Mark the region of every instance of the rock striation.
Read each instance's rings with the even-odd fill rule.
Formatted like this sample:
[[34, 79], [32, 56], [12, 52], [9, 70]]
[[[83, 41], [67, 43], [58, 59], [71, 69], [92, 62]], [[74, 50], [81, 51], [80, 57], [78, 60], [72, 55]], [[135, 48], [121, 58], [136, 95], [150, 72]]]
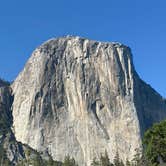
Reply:
[[23, 70], [16, 79], [12, 85], [14, 99], [12, 107], [13, 119], [13, 131], [17, 140], [32, 147], [38, 151], [44, 152], [47, 151], [55, 160], [62, 161], [66, 155], [72, 156], [78, 161], [80, 165], [89, 165], [94, 157], [99, 157], [101, 153], [107, 152], [112, 161], [117, 151], [123, 160], [130, 159], [135, 153], [135, 149], [141, 148], [141, 138], [144, 131], [154, 123], [166, 118], [166, 101], [154, 90], [148, 85], [140, 79], [134, 68], [133, 63], [132, 56], [130, 48], [119, 43], [113, 43], [99, 42], [77, 37], [66, 36], [61, 38], [53, 39], [46, 42], [36, 49], [26, 64]]
[[[2, 160], [6, 160], [5, 159], [12, 162], [13, 164], [17, 163], [18, 160], [24, 158], [23, 149], [21, 143], [18, 143], [15, 139], [14, 135], [11, 129], [12, 121], [12, 116], [11, 107], [13, 99], [11, 92], [11, 87], [10, 89], [9, 84], [4, 81], [3, 82], [0, 78], [0, 154], [1, 162], [0, 164], [3, 165], [2, 162]], [[7, 152], [4, 154], [3, 150]]]
[[4, 81], [0, 79], [0, 166], [4, 166], [29, 165], [36, 165], [35, 163], [37, 162], [37, 165], [42, 165], [44, 166], [49, 165], [49, 162], [59, 165], [61, 163], [56, 161], [53, 162], [52, 157], [47, 153], [40, 153], [30, 147], [29, 146], [17, 141], [13, 132], [12, 129], [13, 120], [11, 108], [13, 100], [12, 91], [10, 87], [10, 83]]

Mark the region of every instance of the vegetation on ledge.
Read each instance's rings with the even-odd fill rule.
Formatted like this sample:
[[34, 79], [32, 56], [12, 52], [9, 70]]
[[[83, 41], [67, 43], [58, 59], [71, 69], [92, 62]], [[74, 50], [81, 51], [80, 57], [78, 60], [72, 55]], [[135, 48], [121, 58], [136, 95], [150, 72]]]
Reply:
[[[166, 119], [165, 121], [155, 124], [148, 130], [145, 133], [143, 141], [143, 145], [144, 149], [143, 152], [137, 150], [133, 160], [132, 161], [126, 160], [126, 162], [123, 162], [120, 158], [118, 152], [116, 155], [113, 161], [114, 162], [111, 162], [106, 151], [104, 155], [102, 154], [99, 159], [93, 159], [91, 166], [166, 166]], [[25, 158], [19, 161], [18, 162], [17, 166], [30, 166], [28, 165], [35, 166], [77, 166], [80, 164], [76, 162], [74, 158], [70, 158], [70, 156], [66, 156], [63, 162], [54, 161], [51, 156], [48, 156], [48, 159], [43, 159], [40, 153], [36, 151], [25, 145], [22, 146], [24, 146]], [[0, 145], [0, 166], [10, 166], [15, 165], [11, 162], [10, 162], [6, 154], [6, 151], [2, 145], [1, 143]]]

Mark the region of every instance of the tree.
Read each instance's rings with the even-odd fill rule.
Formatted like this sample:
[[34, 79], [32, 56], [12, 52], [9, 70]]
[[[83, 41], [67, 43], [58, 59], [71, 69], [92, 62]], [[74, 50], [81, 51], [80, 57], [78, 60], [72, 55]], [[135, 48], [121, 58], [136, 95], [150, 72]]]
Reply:
[[127, 158], [126, 161], [126, 166], [132, 166], [129, 160]]
[[6, 166], [10, 166], [11, 164], [11, 163], [7, 157], [6, 152], [2, 145], [0, 145], [0, 165], [3, 166], [3, 165]]
[[62, 165], [63, 166], [78, 166], [74, 158], [70, 158], [69, 154], [68, 156], [65, 157], [64, 162]]
[[146, 131], [144, 137], [143, 142], [145, 150], [145, 155], [147, 158], [153, 165], [157, 165], [161, 164], [166, 163], [166, 120], [163, 121], [157, 124], [154, 124], [150, 129]]
[[100, 161], [99, 161], [95, 158], [94, 158], [91, 164], [93, 166], [100, 166]]
[[111, 166], [111, 163], [109, 158], [108, 155], [107, 151], [106, 150], [104, 155], [105, 156], [101, 155], [100, 160], [101, 166]]
[[105, 155], [101, 154], [99, 162], [95, 157], [93, 160], [92, 164], [90, 165], [95, 166], [114, 166], [110, 161], [110, 159], [109, 159], [107, 151], [106, 150], [104, 154]]
[[35, 159], [34, 157], [32, 161], [33, 165], [34, 166], [39, 166], [43, 165], [42, 159], [38, 153], [35, 157]]

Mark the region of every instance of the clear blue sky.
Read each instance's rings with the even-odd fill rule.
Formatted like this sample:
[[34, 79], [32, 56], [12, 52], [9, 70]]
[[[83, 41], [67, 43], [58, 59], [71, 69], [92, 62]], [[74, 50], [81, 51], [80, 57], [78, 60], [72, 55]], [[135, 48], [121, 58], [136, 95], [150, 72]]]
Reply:
[[95, 40], [106, 41], [118, 41], [130, 46], [133, 51], [135, 68], [141, 77], [143, 79], [164, 96], [166, 97], [166, 55], [165, 51], [166, 47], [166, 0], [30, 0], [26, 1], [20, 0], [6, 0], [1, 2], [0, 7], [0, 76], [8, 80], [13, 80], [21, 70], [34, 49], [49, 38], [63, 36], [68, 34], [73, 35], [77, 35]]

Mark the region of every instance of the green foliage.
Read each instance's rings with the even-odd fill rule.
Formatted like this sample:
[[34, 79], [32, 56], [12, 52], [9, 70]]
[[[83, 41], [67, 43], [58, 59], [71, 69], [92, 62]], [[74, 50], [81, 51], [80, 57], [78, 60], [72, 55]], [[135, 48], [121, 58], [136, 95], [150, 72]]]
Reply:
[[91, 165], [94, 166], [124, 166], [124, 164], [120, 158], [119, 159], [119, 155], [117, 152], [115, 157], [114, 160], [114, 164], [110, 162], [110, 160], [106, 151], [105, 150], [105, 154], [100, 156], [100, 160], [98, 162], [95, 157]]
[[1, 102], [0, 104], [0, 114], [1, 112], [0, 117], [0, 134], [4, 134], [10, 130], [10, 120], [6, 112], [5, 111], [5, 107]]
[[34, 159], [33, 157], [32, 164], [34, 166], [39, 166], [43, 165], [43, 162], [41, 157], [39, 156], [41, 155], [36, 155]]
[[69, 154], [68, 156], [66, 156], [63, 163], [62, 162], [62, 166], [78, 166], [74, 158], [70, 158]]
[[11, 163], [7, 157], [6, 155], [6, 151], [4, 149], [2, 145], [0, 145], [0, 166], [10, 166], [11, 164]]
[[[144, 148], [143, 150], [136, 149], [136, 153], [132, 161], [129, 161], [127, 158], [125, 165], [122, 161], [117, 152], [116, 154], [112, 164], [106, 151], [105, 152], [105, 153], [101, 155], [99, 159], [94, 158], [91, 165], [94, 166], [166, 166], [166, 120], [162, 122], [154, 125], [153, 126], [153, 127], [146, 131], [145, 135], [143, 140]], [[20, 161], [19, 162], [17, 166], [25, 166], [29, 165], [36, 166], [78, 166], [79, 163], [77, 164], [74, 158], [69, 157], [71, 156], [66, 156], [63, 163], [59, 162], [53, 160], [51, 156], [46, 160], [44, 160], [38, 152], [30, 148], [25, 146], [24, 150], [25, 154], [25, 159], [24, 159]], [[2, 165], [4, 166], [8, 166], [12, 165], [6, 155], [6, 152], [2, 145], [0, 145], [0, 166]], [[2, 124], [3, 126], [3, 121]], [[7, 129], [8, 131], [8, 126]]]
[[18, 162], [17, 166], [30, 166], [28, 165], [35, 166], [62, 166], [62, 163], [60, 162], [54, 161], [50, 155], [49, 158], [47, 160], [42, 158], [40, 153], [35, 150], [34, 150], [26, 145], [23, 146], [25, 146], [24, 149], [25, 147], [24, 153], [25, 151], [25, 159], [22, 160]]
[[155, 166], [156, 166], [164, 162], [165, 164], [166, 162], [166, 120], [162, 122], [157, 124], [154, 124], [152, 128], [146, 131], [145, 136], [144, 134], [144, 139], [143, 141], [145, 149], [145, 155], [149, 161], [150, 162]]
[[127, 158], [126, 162], [126, 166], [132, 166], [129, 160]]
[[63, 164], [59, 162], [53, 160], [51, 156], [48, 161], [45, 161], [44, 165], [47, 166], [61, 166]]
[[113, 163], [110, 162], [107, 152], [105, 152], [105, 155], [101, 155], [100, 159], [99, 161], [94, 158], [91, 165], [94, 166], [154, 166], [154, 165], [149, 163], [146, 159], [144, 155], [141, 150], [138, 149], [137, 148], [136, 153], [132, 161], [129, 161], [127, 158], [125, 165], [123, 162], [120, 158], [118, 152], [116, 154], [114, 158]]
[[94, 158], [91, 164], [93, 166], [100, 166], [100, 161], [99, 161], [95, 158]]
[[105, 151], [105, 155], [104, 156], [102, 155], [101, 154], [100, 161], [101, 166], [112, 166], [112, 163], [111, 163], [107, 153], [107, 151]]
[[62, 166], [62, 163], [55, 161], [51, 159], [47, 160], [42, 159], [40, 156], [35, 156], [35, 158], [31, 158], [22, 160], [16, 165], [19, 166], [25, 166], [29, 165], [36, 166]]

